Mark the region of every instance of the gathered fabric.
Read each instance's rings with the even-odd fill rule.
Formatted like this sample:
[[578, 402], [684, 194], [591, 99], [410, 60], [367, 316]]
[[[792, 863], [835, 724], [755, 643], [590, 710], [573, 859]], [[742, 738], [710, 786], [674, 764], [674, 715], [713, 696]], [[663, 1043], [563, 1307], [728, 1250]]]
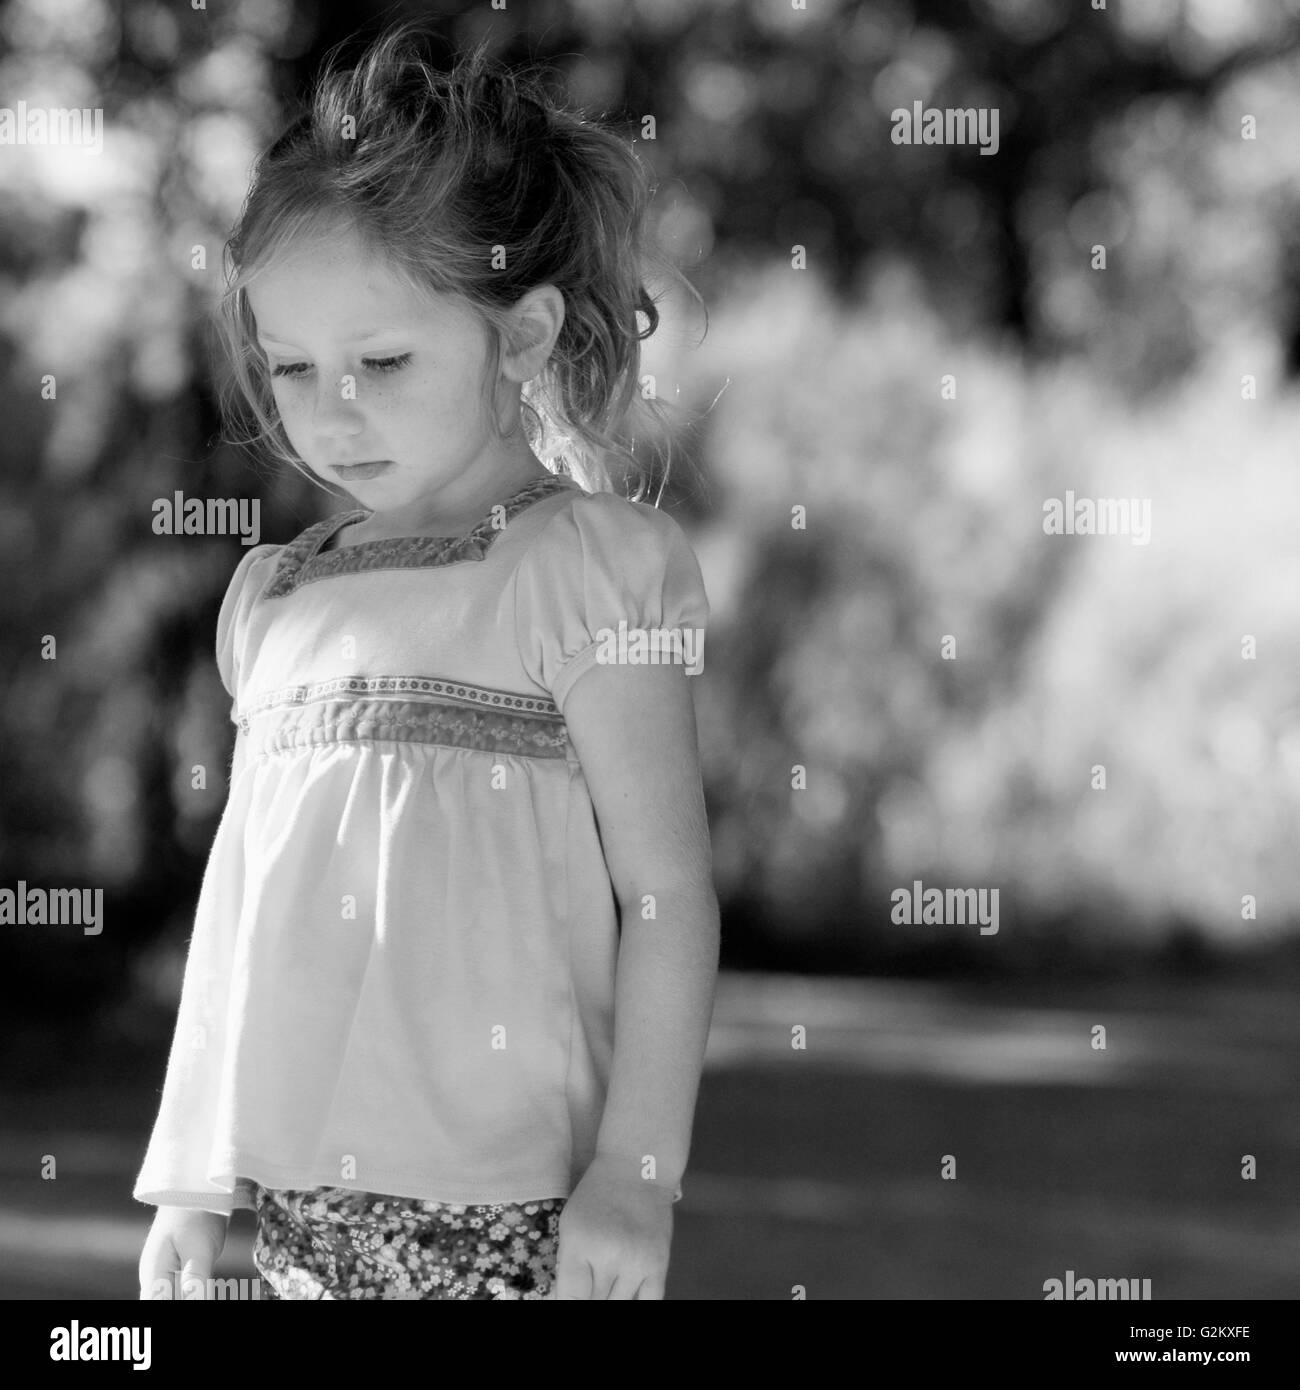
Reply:
[[526, 485], [468, 537], [391, 540], [329, 550], [328, 544], [357, 512], [325, 519], [288, 544], [253, 548], [234, 574], [218, 619], [217, 658], [237, 734], [228, 795], [203, 879], [157, 1120], [133, 1195], [149, 1204], [256, 1210], [259, 1192], [344, 1190], [440, 1204], [495, 1205], [565, 1199], [592, 1159], [612, 1061], [618, 912], [589, 791], [563, 715], [570, 690], [600, 661], [606, 634], [620, 624], [703, 629], [709, 612], [697, 563], [676, 523], [663, 513], [550, 476]]

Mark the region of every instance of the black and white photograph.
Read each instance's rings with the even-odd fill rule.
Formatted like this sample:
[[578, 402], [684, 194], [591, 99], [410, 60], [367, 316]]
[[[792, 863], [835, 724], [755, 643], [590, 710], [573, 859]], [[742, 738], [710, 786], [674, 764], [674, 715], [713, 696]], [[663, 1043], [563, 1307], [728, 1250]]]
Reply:
[[[0, 15], [0, 1017], [0, 1288], [31, 1366], [110, 1361], [172, 1375], [193, 1365], [174, 1301], [225, 1302], [211, 1332], [265, 1330], [273, 1366], [331, 1366], [324, 1341], [290, 1352], [269, 1301], [884, 1302], [873, 1349], [939, 1368], [982, 1334], [1040, 1365], [1260, 1363], [1300, 1267], [1300, 0], [1, 0]], [[1003, 1306], [1047, 1302], [1126, 1305], [1078, 1312]]]

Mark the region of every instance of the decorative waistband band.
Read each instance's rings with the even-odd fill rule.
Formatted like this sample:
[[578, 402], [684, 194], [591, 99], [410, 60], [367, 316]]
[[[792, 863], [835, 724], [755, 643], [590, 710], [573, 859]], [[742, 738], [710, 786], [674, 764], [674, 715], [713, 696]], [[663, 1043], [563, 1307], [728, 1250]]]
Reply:
[[435, 680], [390, 677], [382, 678], [347, 678], [311, 687], [297, 687], [263, 696], [234, 716], [234, 721], [247, 737], [255, 754], [340, 742], [393, 741], [412, 742], [544, 758], [566, 759], [570, 745], [563, 719], [550, 701]]

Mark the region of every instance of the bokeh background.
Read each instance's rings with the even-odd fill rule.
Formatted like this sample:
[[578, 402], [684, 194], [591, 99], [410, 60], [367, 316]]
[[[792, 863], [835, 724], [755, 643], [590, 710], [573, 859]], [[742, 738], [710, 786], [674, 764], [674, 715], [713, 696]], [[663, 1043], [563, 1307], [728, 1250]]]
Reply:
[[[146, 0], [11, 0], [0, 8], [0, 105], [103, 108], [104, 150], [0, 146], [0, 683], [0, 884], [103, 888], [105, 931], [0, 926], [0, 1296], [129, 1298], [151, 1211], [129, 1197], [157, 1104], [193, 907], [225, 786], [191, 789], [191, 766], [224, 767], [233, 733], [212, 652], [219, 601], [242, 550], [236, 538], [155, 536], [151, 504], [172, 495], [260, 498], [263, 540], [285, 541], [333, 506], [319, 493], [222, 442], [205, 327], [250, 166], [332, 44], [417, 11], [433, 19], [451, 51], [487, 31], [506, 60], [544, 60], [572, 102], [634, 134], [654, 114], [655, 236], [709, 308], [674, 290], [644, 363], [676, 410], [678, 459], [663, 499], [696, 544], [713, 607], [704, 678], [695, 683], [724, 931], [724, 966], [668, 1291], [682, 1298], [1041, 1298], [1047, 1278], [1150, 1277], [1156, 1298], [1281, 1298], [1300, 1292], [1300, 1018], [1293, 1004], [1300, 968], [1300, 485], [1300, 10], [1294, 0], [876, 0], [616, 0], [322, 7], [299, 0], [237, 0], [203, 9]], [[1000, 931], [893, 923], [889, 894], [914, 882], [999, 889]], [[998, 108], [1001, 148], [893, 145], [889, 112], [914, 103]], [[1044, 535], [1043, 502], [1065, 494], [1151, 499], [1152, 538]], [[249, 1217], [236, 1218], [222, 1271], [248, 1275]]]

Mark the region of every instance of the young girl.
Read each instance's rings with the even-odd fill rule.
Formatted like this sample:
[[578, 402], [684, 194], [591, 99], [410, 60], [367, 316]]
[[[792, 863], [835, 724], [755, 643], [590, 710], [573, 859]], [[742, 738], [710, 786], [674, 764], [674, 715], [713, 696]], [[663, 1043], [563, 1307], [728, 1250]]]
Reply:
[[[255, 1210], [261, 1295], [280, 1298], [661, 1299], [713, 999], [719, 930], [689, 684], [708, 612], [698, 566], [677, 524], [652, 506], [581, 486], [571, 475], [608, 450], [638, 377], [638, 311], [658, 323], [637, 266], [646, 191], [630, 148], [475, 53], [446, 75], [431, 69], [401, 32], [380, 40], [353, 74], [328, 73], [305, 116], [262, 159], [229, 251], [231, 278], [223, 316], [237, 386], [278, 455], [356, 500], [285, 545], [252, 548], [236, 569], [219, 616], [216, 654], [237, 729], [228, 799], [203, 882], [159, 1114], [133, 1196], [159, 1208], [140, 1261], [141, 1297], [203, 1296], [234, 1208]], [[562, 472], [545, 467], [521, 431], [523, 384], [536, 422], [566, 445]]]

